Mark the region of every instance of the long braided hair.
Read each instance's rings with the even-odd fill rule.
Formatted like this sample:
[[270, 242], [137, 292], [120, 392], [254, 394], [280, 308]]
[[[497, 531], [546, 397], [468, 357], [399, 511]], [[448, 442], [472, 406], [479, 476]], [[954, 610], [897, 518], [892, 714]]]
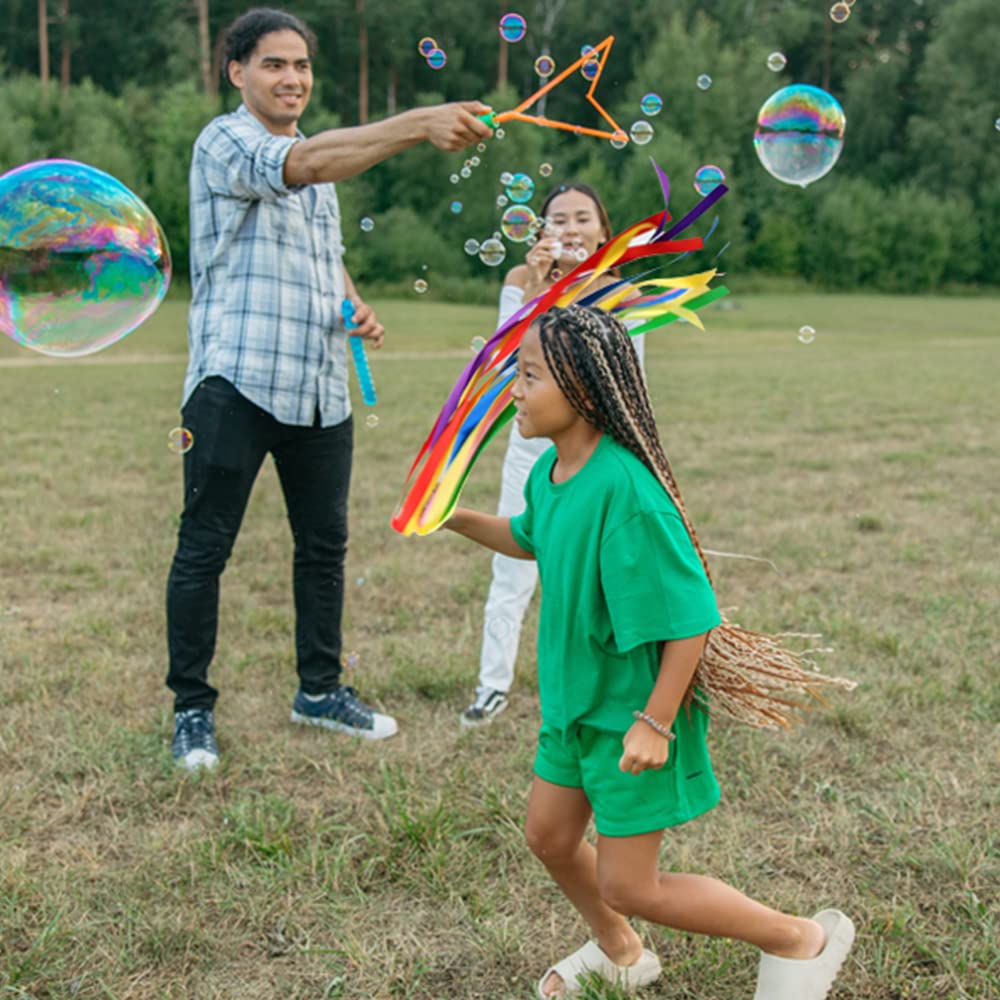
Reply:
[[[600, 309], [572, 306], [552, 309], [537, 319], [539, 338], [545, 361], [567, 401], [582, 418], [634, 454], [654, 475], [674, 503], [711, 583], [710, 567], [685, 506], [659, 436], [643, 373], [627, 330], [615, 317]], [[788, 694], [818, 696], [815, 689], [824, 684], [852, 688], [855, 682], [821, 675], [806, 654], [786, 649], [779, 641], [786, 636], [771, 636], [752, 632], [724, 619], [710, 634], [687, 696], [710, 701], [713, 708], [755, 727], [771, 728], [790, 725], [789, 709], [799, 704], [786, 698]]]

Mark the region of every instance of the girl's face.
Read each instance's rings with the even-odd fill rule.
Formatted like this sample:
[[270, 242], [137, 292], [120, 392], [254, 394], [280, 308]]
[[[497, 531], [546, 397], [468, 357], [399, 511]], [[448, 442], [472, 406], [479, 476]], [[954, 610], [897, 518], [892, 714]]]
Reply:
[[518, 354], [518, 373], [510, 391], [517, 407], [516, 422], [520, 432], [525, 438], [542, 437], [557, 437], [563, 432], [573, 427], [583, 419], [573, 408], [563, 394], [545, 360], [537, 327], [532, 325], [522, 339]]
[[582, 247], [588, 257], [612, 235], [605, 230], [593, 200], [581, 191], [569, 190], [554, 197], [549, 204], [546, 216], [553, 232], [557, 234], [562, 244], [562, 259], [568, 263], [577, 264], [576, 251]]

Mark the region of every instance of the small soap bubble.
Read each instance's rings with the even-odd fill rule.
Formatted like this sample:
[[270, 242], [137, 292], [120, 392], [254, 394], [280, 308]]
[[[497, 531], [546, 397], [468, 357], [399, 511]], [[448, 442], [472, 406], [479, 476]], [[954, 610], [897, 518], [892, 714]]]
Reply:
[[486, 152], [486, 143], [481, 142], [476, 145], [477, 152], [482, 153]]
[[505, 171], [500, 174], [499, 179], [499, 183], [505, 187], [509, 186], [513, 179], [513, 174], [508, 171]]
[[843, 2], [838, 2], [831, 7], [829, 13], [831, 19], [836, 23], [840, 24], [845, 22], [850, 17], [851, 9], [847, 3]]
[[725, 181], [725, 173], [720, 167], [710, 164], [701, 167], [696, 171], [694, 181], [694, 188], [699, 195], [705, 196], [709, 194]]
[[995, 121], [995, 129], [1000, 132], [1000, 117], [998, 117]]
[[552, 165], [548, 162], [544, 162], [539, 166], [538, 171], [541, 176], [546, 177], [551, 176], [553, 169]]
[[576, 248], [575, 252], [575, 256], [578, 261], [582, 262], [587, 259], [589, 255], [586, 248], [582, 246]]
[[626, 134], [622, 132], [619, 132], [614, 134], [610, 141], [610, 145], [615, 149], [619, 150], [625, 148], [628, 144], [628, 138]]
[[459, 183], [460, 179], [459, 175], [456, 173], [451, 174], [449, 179], [451, 183], [455, 184]]
[[492, 233], [492, 238], [496, 240], [500, 241], [502, 235], [500, 231], [496, 230]]
[[663, 105], [663, 101], [659, 94], [651, 92], [643, 96], [640, 103], [640, 107], [643, 114], [649, 116], [655, 116], [661, 112]]
[[366, 233], [373, 231], [375, 225], [373, 220], [369, 217], [366, 216], [361, 219], [359, 225], [361, 230]]
[[509, 636], [512, 630], [511, 624], [507, 619], [501, 618], [492, 618], [487, 625], [487, 632], [494, 638], [498, 640], [504, 640]]
[[379, 424], [379, 418], [376, 414], [372, 413], [367, 415], [365, 422], [368, 428], [376, 428]]
[[550, 276], [553, 282], [560, 280], [563, 276], [563, 272], [557, 267], [553, 267], [550, 272]]
[[439, 70], [443, 68], [448, 60], [445, 52], [438, 48], [434, 48], [427, 56], [426, 62], [433, 70]]
[[510, 12], [503, 15], [499, 22], [499, 29], [501, 37], [507, 42], [512, 43], [516, 43], [524, 38], [526, 31], [526, 23], [525, 19], [520, 13]]
[[360, 664], [360, 654], [356, 651], [351, 651], [344, 656], [343, 661], [343, 666], [348, 669], [357, 669]]
[[506, 193], [511, 201], [519, 203], [524, 203], [529, 201], [533, 195], [535, 190], [535, 186], [533, 181], [527, 174], [521, 173], [515, 173], [506, 187]]
[[597, 59], [589, 59], [582, 64], [581, 69], [581, 73], [584, 78], [588, 80], [593, 80], [597, 75], [600, 65], [600, 61]]
[[474, 168], [480, 165], [481, 161], [479, 156], [473, 156], [470, 161], [470, 165]]
[[653, 137], [654, 132], [653, 127], [648, 121], [641, 119], [632, 124], [630, 131], [630, 136], [632, 141], [638, 145], [643, 145], [648, 143]]
[[471, 168], [464, 166], [459, 171], [461, 178], [468, 179], [471, 175]]
[[70, 357], [91, 354], [118, 341], [144, 322], [156, 310], [167, 291], [171, 275], [171, 259], [165, 235], [147, 206], [114, 177], [88, 165], [67, 160], [49, 160], [24, 164], [0, 176], [0, 331], [18, 344], [47, 355]]
[[506, 256], [506, 248], [502, 241], [494, 236], [484, 241], [479, 248], [479, 259], [488, 266], [493, 267], [498, 266], [502, 263]]
[[804, 344], [811, 344], [815, 338], [816, 334], [815, 328], [810, 325], [804, 325], [799, 329], [798, 336], [798, 340]]
[[783, 52], [777, 51], [773, 51], [767, 58], [767, 68], [773, 72], [779, 72], [783, 70], [787, 64], [787, 59]]
[[696, 84], [699, 89], [705, 91], [709, 89], [712, 85], [712, 77], [706, 74], [702, 74], [697, 77]]
[[181, 426], [172, 429], [168, 435], [168, 447], [170, 451], [181, 456], [191, 450], [194, 442], [194, 435], [189, 429]]
[[592, 53], [596, 53], [597, 50], [591, 45], [587, 44], [582, 44], [580, 51], [580, 56], [584, 57]]
[[502, 208], [507, 207], [509, 200], [505, 194], [501, 194], [496, 197], [496, 205], [498, 208]]
[[473, 238], [468, 238], [463, 245], [464, 252], [470, 256], [474, 256], [478, 254], [480, 247], [479, 242]]
[[528, 240], [535, 230], [537, 217], [529, 205], [515, 204], [506, 209], [501, 219], [501, 229], [504, 235], [511, 241], [520, 243]]
[[428, 285], [427, 281], [421, 278], [419, 278], [414, 281], [413, 288], [416, 293], [421, 294], [427, 293]]
[[472, 353], [477, 353], [485, 347], [487, 341], [481, 336], [472, 337], [470, 344], [470, 349]]
[[428, 265], [425, 263], [421, 265], [421, 270], [425, 272], [428, 270]]
[[498, 140], [504, 139], [506, 134], [504, 129], [499, 127], [494, 130], [494, 138]]
[[556, 67], [555, 62], [549, 55], [541, 55], [535, 60], [534, 67], [535, 72], [541, 79], [548, 79], [554, 72]]
[[454, 214], [460, 214], [463, 209], [463, 202], [456, 200], [451, 202], [450, 207], [450, 211]]
[[463, 166], [471, 168], [473, 166], [474, 166], [473, 162], [471, 158], [467, 158], [464, 162]]
[[418, 45], [418, 50], [422, 56], [426, 57], [434, 50], [438, 48], [436, 41], [431, 36], [425, 36], [420, 41]]

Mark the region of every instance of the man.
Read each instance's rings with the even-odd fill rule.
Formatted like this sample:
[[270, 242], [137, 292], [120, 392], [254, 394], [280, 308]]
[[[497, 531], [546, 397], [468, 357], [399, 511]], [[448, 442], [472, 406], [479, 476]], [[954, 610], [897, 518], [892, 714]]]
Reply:
[[360, 297], [343, 264], [339, 209], [334, 185], [421, 141], [452, 152], [490, 136], [490, 129], [475, 116], [489, 109], [476, 101], [416, 109], [375, 124], [327, 131], [306, 139], [296, 127], [312, 89], [311, 54], [316, 40], [305, 24], [285, 11], [259, 7], [238, 18], [227, 32], [224, 54], [226, 75], [243, 96], [240, 109], [212, 120], [195, 142], [190, 176], [192, 301], [189, 319], [189, 362], [182, 403], [183, 425], [193, 434], [193, 446], [184, 458], [184, 508], [167, 588], [168, 686], [175, 694], [174, 760], [186, 769], [212, 768], [219, 760], [212, 715], [217, 692], [206, 680], [216, 641], [220, 577], [234, 544], [256, 475], [267, 453], [273, 455], [294, 539], [294, 589], [298, 687], [291, 719], [376, 740], [397, 732], [395, 719], [371, 710], [351, 687], [340, 685], [343, 578], [353, 434], [347, 385], [346, 336], [340, 312], [345, 297], [354, 303], [357, 333], [378, 349], [385, 334], [373, 311]]

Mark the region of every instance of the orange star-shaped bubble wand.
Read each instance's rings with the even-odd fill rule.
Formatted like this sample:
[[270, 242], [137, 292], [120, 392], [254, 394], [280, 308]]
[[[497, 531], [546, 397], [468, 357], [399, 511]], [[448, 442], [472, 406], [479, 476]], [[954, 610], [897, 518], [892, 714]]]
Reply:
[[[544, 85], [514, 109], [498, 113], [492, 111], [478, 116], [494, 129], [505, 122], [515, 120], [541, 126], [609, 139], [627, 139], [626, 133], [594, 96], [595, 91], [614, 41], [614, 36], [610, 35], [598, 45], [589, 49], [581, 57]], [[525, 114], [526, 110], [536, 103], [542, 96], [555, 88], [576, 70], [595, 61], [598, 65], [585, 97], [614, 131], [593, 128], [536, 115]]]

